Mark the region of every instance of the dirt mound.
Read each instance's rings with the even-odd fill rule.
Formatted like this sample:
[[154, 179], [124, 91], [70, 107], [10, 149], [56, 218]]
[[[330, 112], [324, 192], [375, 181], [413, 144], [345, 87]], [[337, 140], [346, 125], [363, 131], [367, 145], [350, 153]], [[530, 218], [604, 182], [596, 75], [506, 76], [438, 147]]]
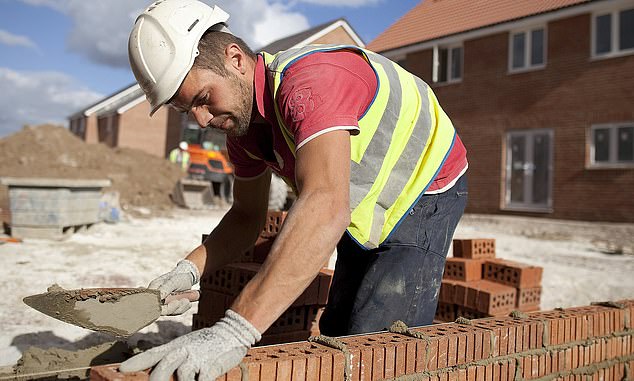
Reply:
[[183, 176], [180, 169], [165, 159], [151, 155], [139, 150], [127, 148], [111, 148], [103, 144], [88, 144], [62, 126], [42, 125], [33, 127], [27, 126], [17, 133], [0, 139], [0, 176], [21, 177], [38, 177], [72, 179], [110, 179], [113, 186], [104, 190], [119, 191], [121, 207], [125, 210], [131, 206], [148, 208], [153, 213], [172, 208], [172, 203], [169, 196], [177, 180]]

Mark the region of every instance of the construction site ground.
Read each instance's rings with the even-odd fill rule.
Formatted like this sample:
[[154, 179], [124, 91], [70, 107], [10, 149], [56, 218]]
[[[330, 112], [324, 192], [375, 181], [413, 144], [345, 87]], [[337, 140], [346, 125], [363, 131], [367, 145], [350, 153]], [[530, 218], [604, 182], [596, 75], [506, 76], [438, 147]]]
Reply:
[[[0, 367], [13, 365], [29, 347], [58, 348], [75, 351], [112, 341], [112, 337], [72, 326], [58, 321], [29, 308], [21, 302], [24, 296], [44, 292], [52, 283], [68, 288], [145, 286], [151, 279], [171, 269], [175, 263], [199, 243], [203, 233], [207, 233], [218, 223], [227, 208], [198, 211], [178, 209], [164, 210], [161, 216], [138, 217], [150, 212], [141, 208], [136, 208], [116, 224], [97, 224], [60, 242], [32, 239], [19, 243], [0, 244], [0, 288], [4, 294], [0, 301]], [[498, 257], [544, 267], [541, 309], [587, 305], [592, 302], [632, 298], [634, 291], [634, 256], [632, 252], [634, 238], [634, 224], [612, 224], [577, 222], [506, 216], [465, 215], [454, 238], [495, 238]], [[189, 331], [195, 307], [182, 316], [162, 318], [131, 337], [128, 342], [131, 346], [146, 347], [168, 341]]]

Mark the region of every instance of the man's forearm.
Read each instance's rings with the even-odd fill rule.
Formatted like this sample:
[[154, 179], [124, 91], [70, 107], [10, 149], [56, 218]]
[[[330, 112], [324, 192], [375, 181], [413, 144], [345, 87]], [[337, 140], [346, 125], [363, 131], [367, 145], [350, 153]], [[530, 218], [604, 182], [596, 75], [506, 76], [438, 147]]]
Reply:
[[231, 308], [249, 320], [260, 332], [264, 332], [293, 302], [306, 288], [329, 259], [349, 222], [349, 211], [347, 203], [341, 202], [338, 195], [326, 190], [321, 190], [300, 196], [288, 215], [267, 259], [258, 273], [246, 286], [236, 300]]
[[264, 217], [253, 218], [242, 213], [236, 208], [232, 207], [225, 215], [219, 224], [210, 234], [206, 241], [191, 252], [186, 258], [194, 263], [198, 268], [201, 274], [205, 271], [212, 272], [224, 266], [237, 260], [239, 256], [251, 247], [255, 242], [263, 227]]

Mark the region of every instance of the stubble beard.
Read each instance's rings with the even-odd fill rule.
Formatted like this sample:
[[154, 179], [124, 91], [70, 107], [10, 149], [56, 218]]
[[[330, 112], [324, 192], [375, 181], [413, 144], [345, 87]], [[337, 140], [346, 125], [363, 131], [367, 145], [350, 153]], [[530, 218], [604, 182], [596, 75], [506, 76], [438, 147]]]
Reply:
[[230, 117], [234, 124], [234, 128], [226, 130], [227, 136], [236, 137], [244, 136], [248, 133], [249, 129], [252, 111], [253, 103], [252, 87], [242, 81], [235, 74], [231, 74], [231, 78], [232, 90], [238, 95], [237, 98], [243, 100], [243, 103], [237, 105], [238, 109], [235, 115]]

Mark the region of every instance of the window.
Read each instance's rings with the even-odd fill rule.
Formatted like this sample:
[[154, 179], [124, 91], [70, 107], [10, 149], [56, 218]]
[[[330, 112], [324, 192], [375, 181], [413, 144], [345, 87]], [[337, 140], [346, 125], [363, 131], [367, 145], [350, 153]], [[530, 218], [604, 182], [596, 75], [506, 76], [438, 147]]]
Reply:
[[591, 165], [596, 166], [606, 166], [628, 164], [634, 164], [634, 123], [626, 123], [622, 124], [613, 124], [592, 126], [591, 131]]
[[541, 68], [545, 66], [545, 28], [540, 27], [531, 29], [514, 32], [510, 34], [509, 64], [511, 72], [516, 71], [522, 71], [532, 69]]
[[593, 19], [593, 38], [592, 42], [593, 56], [597, 57], [601, 57], [617, 55], [634, 52], [634, 8], [596, 14]]
[[437, 83], [448, 83], [460, 81], [462, 79], [463, 57], [463, 50], [462, 46], [437, 47], [437, 45], [434, 49], [433, 82]]

